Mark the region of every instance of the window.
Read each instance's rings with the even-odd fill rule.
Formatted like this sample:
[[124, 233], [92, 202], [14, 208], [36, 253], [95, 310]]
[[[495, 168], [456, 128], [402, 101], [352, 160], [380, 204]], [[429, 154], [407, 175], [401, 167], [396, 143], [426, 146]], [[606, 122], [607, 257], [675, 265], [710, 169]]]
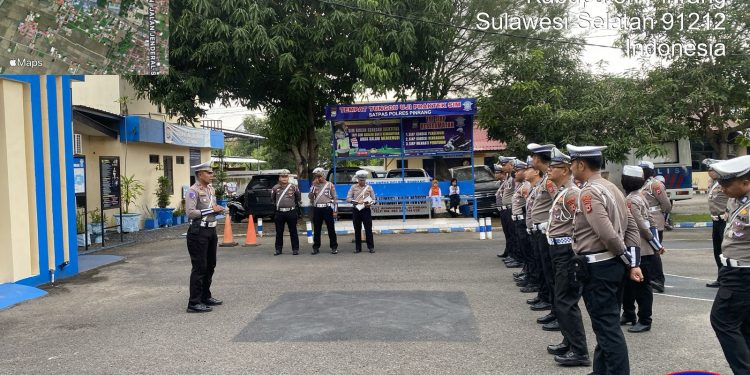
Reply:
[[164, 163], [163, 168], [164, 172], [164, 176], [168, 178], [170, 183], [170, 185], [169, 190], [171, 194], [174, 194], [174, 188], [173, 171], [172, 156], [163, 156]]
[[270, 189], [278, 183], [278, 176], [272, 175], [268, 176], [253, 176], [246, 190], [265, 189]]
[[155, 155], [151, 154], [149, 156], [149, 162], [152, 164], [159, 164], [159, 155]]
[[184, 164], [184, 156], [176, 156], [176, 164], [180, 164], [180, 165]]

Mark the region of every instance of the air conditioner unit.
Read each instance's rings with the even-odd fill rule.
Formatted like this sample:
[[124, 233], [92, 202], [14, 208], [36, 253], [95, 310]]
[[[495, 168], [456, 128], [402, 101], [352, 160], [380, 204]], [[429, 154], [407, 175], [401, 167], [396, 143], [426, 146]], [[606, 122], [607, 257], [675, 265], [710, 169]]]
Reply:
[[82, 141], [82, 135], [80, 134], [74, 134], [74, 139], [73, 146], [74, 150], [74, 155], [81, 155], [83, 154]]

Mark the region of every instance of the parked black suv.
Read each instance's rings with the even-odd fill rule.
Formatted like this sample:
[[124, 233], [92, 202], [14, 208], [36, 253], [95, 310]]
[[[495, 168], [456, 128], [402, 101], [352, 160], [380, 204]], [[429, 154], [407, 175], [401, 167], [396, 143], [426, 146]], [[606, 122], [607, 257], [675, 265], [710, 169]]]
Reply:
[[[252, 176], [250, 181], [247, 185], [243, 194], [229, 202], [228, 206], [232, 222], [238, 223], [245, 219], [251, 214], [256, 218], [272, 217], [275, 212], [275, 204], [271, 198], [272, 189], [278, 182], [280, 175], [276, 172], [263, 173]], [[296, 179], [290, 175], [290, 183], [298, 184]]]
[[[485, 165], [476, 165], [474, 173], [474, 181], [475, 197], [477, 201], [477, 212], [480, 217], [493, 215], [497, 212], [496, 205], [495, 194], [499, 188], [499, 184], [490, 168]], [[472, 179], [472, 171], [471, 166], [458, 167], [450, 168], [449, 171], [451, 178], [455, 178], [460, 181]]]

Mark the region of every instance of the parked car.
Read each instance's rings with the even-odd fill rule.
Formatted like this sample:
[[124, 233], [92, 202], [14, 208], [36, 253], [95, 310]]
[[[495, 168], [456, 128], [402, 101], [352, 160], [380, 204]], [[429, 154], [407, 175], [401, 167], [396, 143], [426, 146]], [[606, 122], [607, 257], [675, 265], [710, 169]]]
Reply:
[[[244, 193], [239, 195], [228, 203], [229, 212], [232, 222], [238, 223], [247, 218], [251, 214], [256, 218], [273, 217], [275, 210], [275, 204], [272, 200], [271, 194], [273, 186], [277, 185], [279, 178], [279, 173], [274, 170], [269, 172], [262, 172], [257, 175], [253, 175], [246, 187]], [[297, 181], [294, 176], [290, 176], [289, 181], [297, 185]]]
[[[405, 168], [403, 171], [403, 175], [404, 179], [415, 180], [413, 179], [425, 180], [429, 181], [430, 177], [428, 173], [423, 169], [411, 168]], [[402, 169], [392, 169], [388, 171], [385, 178], [396, 179], [400, 179], [402, 176]]]
[[[474, 180], [475, 198], [477, 202], [477, 209], [479, 217], [497, 214], [495, 195], [499, 186], [499, 184], [490, 168], [485, 165], [476, 165], [474, 171]], [[463, 166], [459, 167], [450, 168], [449, 171], [451, 178], [455, 178], [459, 181], [472, 180], [472, 166]]]
[[[355, 175], [356, 171], [363, 170], [368, 172], [368, 179], [373, 179], [377, 178], [376, 173], [370, 170], [357, 167], [338, 167], [336, 170], [335, 182], [333, 174], [334, 170], [332, 169], [329, 170], [326, 178], [327, 181], [331, 181], [338, 186], [350, 186], [357, 182]], [[351, 215], [353, 209], [351, 204], [343, 202], [347, 196], [339, 196], [338, 215]], [[346, 189], [348, 192], [348, 187]]]

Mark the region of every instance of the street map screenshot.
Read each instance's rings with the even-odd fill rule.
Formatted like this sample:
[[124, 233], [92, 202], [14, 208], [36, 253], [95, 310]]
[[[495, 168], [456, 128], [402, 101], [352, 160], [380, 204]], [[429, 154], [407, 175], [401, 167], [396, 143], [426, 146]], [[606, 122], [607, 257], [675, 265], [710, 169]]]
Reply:
[[168, 49], [169, 27], [168, 20], [169, 0], [0, 0], [0, 74], [130, 74], [149, 75], [164, 74], [168, 72]]

